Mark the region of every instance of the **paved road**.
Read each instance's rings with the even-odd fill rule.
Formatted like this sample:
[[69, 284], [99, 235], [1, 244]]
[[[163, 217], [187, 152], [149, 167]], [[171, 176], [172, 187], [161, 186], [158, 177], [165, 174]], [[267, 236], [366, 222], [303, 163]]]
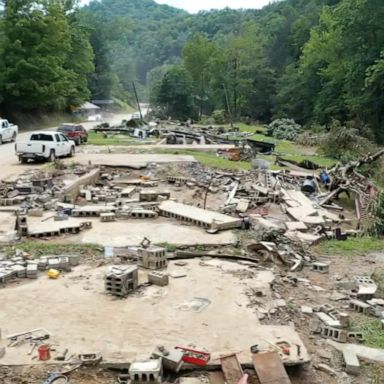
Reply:
[[[18, 159], [15, 154], [14, 147], [15, 149], [15, 143], [5, 143], [0, 146], [0, 180], [8, 178], [14, 175], [17, 175], [32, 167], [36, 169], [36, 164], [24, 165], [19, 164]], [[128, 119], [132, 116], [128, 114], [116, 114], [105, 120], [111, 124], [119, 123], [124, 119]], [[27, 139], [30, 133], [31, 132], [23, 132], [18, 135], [17, 141], [22, 141]], [[86, 122], [82, 123], [87, 130], [92, 128], [98, 123], [92, 122]], [[50, 127], [43, 130], [54, 130], [58, 127]]]

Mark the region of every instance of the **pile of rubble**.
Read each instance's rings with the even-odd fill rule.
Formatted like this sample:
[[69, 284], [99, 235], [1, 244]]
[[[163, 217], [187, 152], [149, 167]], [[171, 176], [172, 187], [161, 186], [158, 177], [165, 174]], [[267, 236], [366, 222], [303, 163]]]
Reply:
[[39, 271], [55, 270], [59, 271], [70, 272], [74, 266], [79, 265], [80, 255], [56, 256], [57, 255], [43, 256], [38, 259], [32, 260], [22, 255], [9, 258], [4, 256], [0, 257], [0, 283], [5, 284], [12, 281], [17, 278], [37, 279], [39, 275]]

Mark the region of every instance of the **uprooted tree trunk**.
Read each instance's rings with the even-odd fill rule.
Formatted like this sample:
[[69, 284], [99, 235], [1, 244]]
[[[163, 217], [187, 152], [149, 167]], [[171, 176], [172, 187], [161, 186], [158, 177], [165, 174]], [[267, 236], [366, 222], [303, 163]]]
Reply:
[[[329, 173], [333, 178], [331, 186], [332, 196], [328, 196], [327, 201], [335, 195], [343, 191], [349, 190], [358, 194], [367, 192], [367, 188], [369, 184], [368, 179], [357, 171], [361, 166], [365, 164], [369, 164], [377, 160], [384, 155], [384, 148], [372, 155], [368, 154], [355, 161], [351, 161], [344, 165], [338, 164], [329, 171]], [[325, 202], [320, 203], [324, 204]], [[336, 192], [334, 191], [339, 190]]]

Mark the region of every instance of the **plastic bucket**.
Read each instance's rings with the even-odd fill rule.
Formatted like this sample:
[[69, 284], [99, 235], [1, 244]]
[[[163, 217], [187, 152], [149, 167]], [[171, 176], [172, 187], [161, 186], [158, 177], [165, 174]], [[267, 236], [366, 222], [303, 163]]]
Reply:
[[42, 361], [46, 361], [50, 359], [50, 346], [46, 345], [41, 345], [38, 349], [39, 360]]

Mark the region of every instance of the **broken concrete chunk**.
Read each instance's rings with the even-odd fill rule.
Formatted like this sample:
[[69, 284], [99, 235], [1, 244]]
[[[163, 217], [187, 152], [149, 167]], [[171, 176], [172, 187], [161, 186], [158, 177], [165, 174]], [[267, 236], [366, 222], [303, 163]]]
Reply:
[[336, 376], [337, 374], [337, 372], [328, 365], [326, 364], [319, 364], [315, 366], [315, 368], [328, 374], [332, 376]]
[[301, 308], [301, 312], [305, 314], [311, 314], [313, 313], [313, 309], [312, 308], [308, 306], [302, 305]]
[[184, 261], [179, 261], [175, 262], [175, 265], [178, 266], [184, 266], [188, 265], [188, 263]]
[[333, 292], [330, 297], [330, 300], [335, 301], [346, 300], [350, 297], [346, 295], [338, 292]]
[[238, 203], [237, 204], [236, 211], [241, 213], [245, 213], [248, 209], [250, 204], [250, 201], [246, 199], [240, 199]]
[[160, 286], [165, 286], [169, 284], [169, 275], [166, 273], [161, 272], [157, 271], [153, 271], [149, 273], [148, 274], [148, 282], [155, 285]]
[[352, 351], [348, 349], [344, 349], [343, 352], [343, 356], [346, 367], [346, 373], [353, 375], [358, 375], [360, 372], [360, 366], [359, 361], [355, 353]]
[[292, 231], [304, 231], [308, 230], [308, 228], [306, 224], [302, 222], [298, 221], [294, 221], [290, 222], [285, 222], [285, 227], [286, 225], [287, 230]]
[[179, 372], [179, 371], [183, 364], [183, 359], [184, 353], [182, 350], [174, 348], [166, 349], [163, 347], [159, 347], [152, 353], [152, 357], [160, 359], [161, 357], [162, 361], [163, 367], [168, 370], [175, 372]]

